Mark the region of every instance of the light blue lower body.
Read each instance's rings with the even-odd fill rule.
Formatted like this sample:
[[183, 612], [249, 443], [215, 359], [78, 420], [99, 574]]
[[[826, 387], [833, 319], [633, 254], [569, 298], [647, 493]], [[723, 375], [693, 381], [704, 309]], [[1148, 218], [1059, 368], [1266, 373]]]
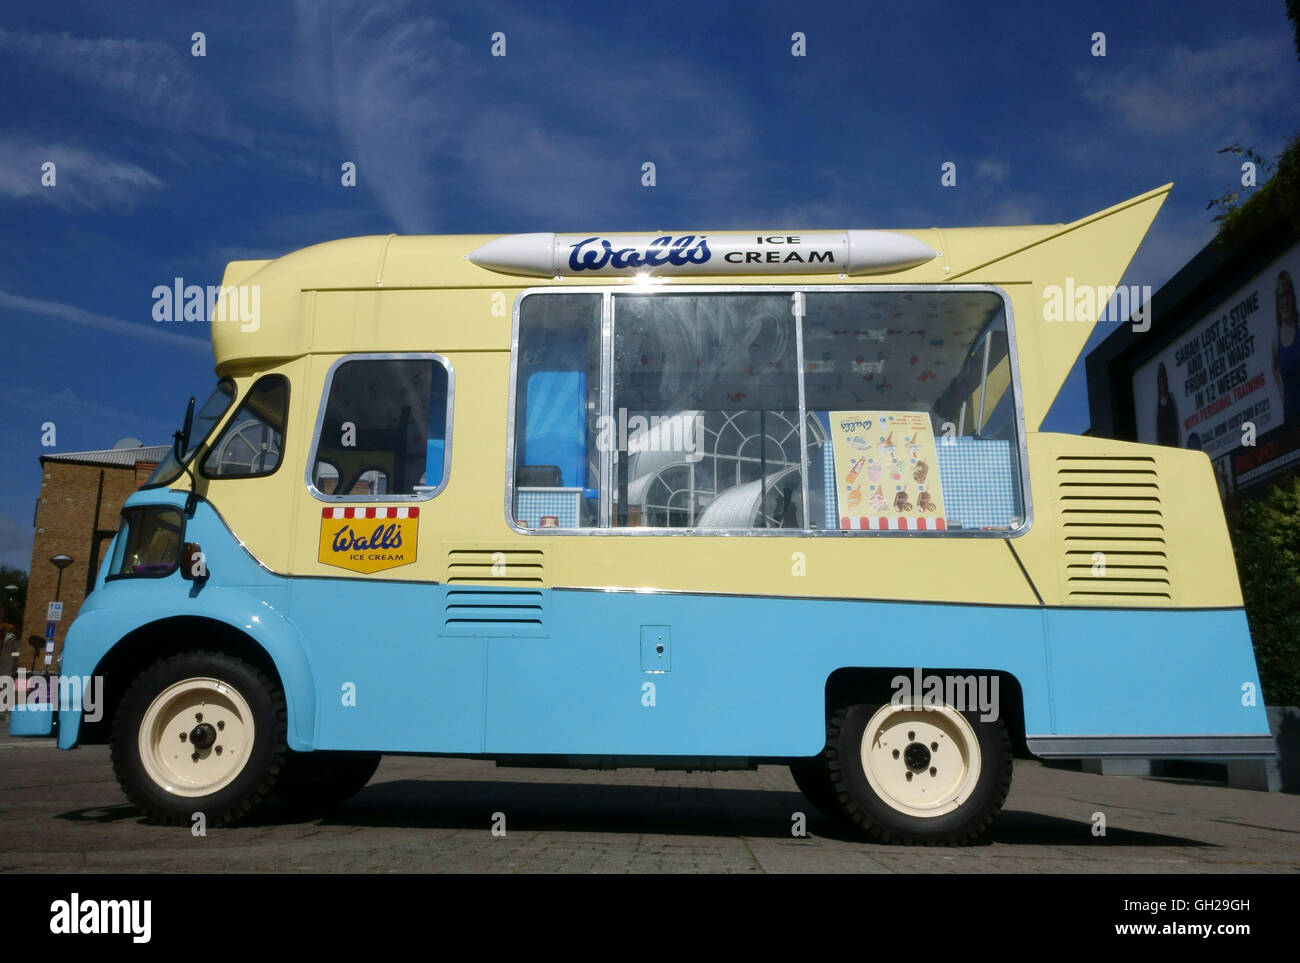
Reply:
[[[261, 569], [244, 553], [208, 506], [201, 504], [184, 537], [203, 544], [213, 578], [201, 589], [179, 578], [121, 580], [95, 590], [70, 631], [63, 671], [91, 675], [107, 650], [132, 629], [157, 619], [189, 614], [218, 619], [248, 633], [271, 653], [286, 690], [292, 747], [490, 755], [541, 754], [619, 756], [785, 757], [814, 755], [825, 742], [825, 684], [835, 671], [855, 667], [1004, 673], [1014, 677], [1023, 691], [1025, 728], [1029, 735], [1267, 736], [1263, 699], [1242, 696], [1260, 685], [1242, 610], [1139, 610], [1014, 607], [562, 589], [535, 592], [529, 622], [448, 623], [448, 593], [466, 587], [343, 579], [285, 578]], [[76, 744], [79, 718], [66, 710], [60, 716], [60, 746]]]

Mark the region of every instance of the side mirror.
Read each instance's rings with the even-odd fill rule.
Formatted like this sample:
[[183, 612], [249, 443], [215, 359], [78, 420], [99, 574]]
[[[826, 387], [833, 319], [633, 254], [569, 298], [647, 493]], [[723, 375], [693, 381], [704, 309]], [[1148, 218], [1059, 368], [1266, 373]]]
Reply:
[[177, 462], [181, 462], [188, 448], [192, 429], [195, 404], [195, 399], [193, 395], [189, 399], [182, 429], [174, 434], [173, 452]]
[[209, 576], [205, 557], [198, 543], [185, 542], [181, 554], [180, 567], [182, 579], [203, 583]]

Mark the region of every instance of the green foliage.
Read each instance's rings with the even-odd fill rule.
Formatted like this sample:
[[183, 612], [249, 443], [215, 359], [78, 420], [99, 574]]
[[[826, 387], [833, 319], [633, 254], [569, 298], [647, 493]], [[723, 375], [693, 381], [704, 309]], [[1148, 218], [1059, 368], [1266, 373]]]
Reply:
[[[0, 566], [0, 621], [7, 622], [14, 626], [15, 634], [20, 630], [26, 600], [28, 575], [25, 571], [8, 566]], [[5, 591], [3, 587], [11, 584], [18, 585], [18, 590], [12, 593]], [[4, 639], [4, 634], [0, 632], [0, 641]]]
[[1263, 498], [1241, 503], [1230, 522], [1237, 564], [1263, 690], [1264, 702], [1269, 705], [1300, 705], [1300, 475], [1274, 484]]
[[1293, 28], [1293, 40], [1296, 50], [1298, 59], [1300, 59], [1300, 0], [1286, 0], [1286, 9], [1288, 18], [1292, 24]]
[[1287, 220], [1300, 232], [1300, 134], [1288, 142], [1274, 167], [1253, 151], [1235, 144], [1220, 151], [1234, 153], [1256, 163], [1258, 173], [1262, 175], [1273, 169], [1273, 176], [1254, 190], [1245, 202], [1240, 202], [1240, 190], [1230, 190], [1210, 201], [1208, 208], [1219, 207], [1220, 211], [1214, 218], [1220, 225], [1219, 241], [1230, 245], [1242, 242], [1278, 221]]
[[[1279, 156], [1275, 174], [1270, 180], [1256, 188], [1247, 201], [1241, 203], [1239, 190], [1231, 189], [1209, 202], [1207, 209], [1217, 207], [1221, 210], [1213, 219], [1220, 224], [1218, 242], [1229, 245], [1241, 243], [1277, 221], [1286, 220], [1300, 233], [1300, 134], [1290, 139]], [[1300, 0], [1285, 0], [1286, 15], [1291, 25], [1297, 56], [1300, 60]], [[1254, 151], [1235, 144], [1219, 151], [1245, 157], [1256, 164], [1258, 176], [1266, 173], [1271, 166]]]

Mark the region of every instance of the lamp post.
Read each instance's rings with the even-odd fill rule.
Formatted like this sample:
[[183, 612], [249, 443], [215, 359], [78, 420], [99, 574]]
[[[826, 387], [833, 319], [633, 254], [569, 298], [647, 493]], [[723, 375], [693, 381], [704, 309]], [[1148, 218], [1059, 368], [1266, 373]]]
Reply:
[[65, 554], [56, 554], [50, 558], [50, 562], [58, 568], [58, 578], [56, 584], [56, 592], [54, 601], [58, 602], [60, 599], [62, 571], [73, 563], [73, 558]]
[[58, 569], [58, 574], [56, 584], [55, 602], [59, 602], [61, 594], [61, 581], [63, 570], [72, 564], [74, 560], [71, 556], [64, 554], [56, 554], [50, 558], [50, 562]]
[[[10, 584], [3, 587], [7, 594], [5, 606], [7, 612], [13, 601], [15, 593], [19, 590], [19, 586], [15, 584]], [[15, 650], [11, 652], [11, 664], [10, 677], [16, 677], [20, 656], [20, 650]], [[17, 641], [17, 637], [15, 635], [15, 645]]]

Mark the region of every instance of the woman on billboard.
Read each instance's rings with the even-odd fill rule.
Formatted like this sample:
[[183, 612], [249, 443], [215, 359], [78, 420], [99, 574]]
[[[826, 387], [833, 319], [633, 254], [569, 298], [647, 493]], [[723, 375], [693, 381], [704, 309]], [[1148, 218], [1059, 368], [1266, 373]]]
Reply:
[[1283, 424], [1295, 424], [1300, 418], [1300, 340], [1297, 336], [1297, 314], [1294, 284], [1289, 271], [1279, 271], [1275, 292], [1277, 336], [1273, 351], [1273, 365], [1275, 381], [1283, 402]]
[[1157, 389], [1158, 393], [1156, 417], [1156, 444], [1178, 447], [1180, 443], [1178, 416], [1174, 399], [1169, 390], [1168, 374], [1164, 362], [1160, 362], [1157, 371]]

